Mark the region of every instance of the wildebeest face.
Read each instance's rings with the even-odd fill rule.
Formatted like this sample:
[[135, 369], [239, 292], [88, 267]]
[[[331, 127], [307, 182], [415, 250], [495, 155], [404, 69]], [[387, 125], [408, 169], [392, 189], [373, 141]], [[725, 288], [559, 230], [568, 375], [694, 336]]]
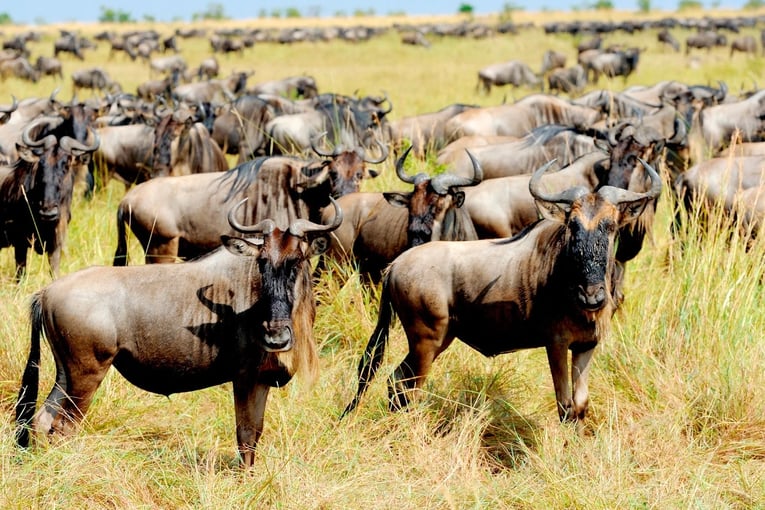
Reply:
[[271, 233], [252, 238], [223, 237], [224, 244], [228, 250], [237, 255], [254, 257], [260, 277], [254, 280], [254, 284], [259, 286], [258, 312], [257, 316], [260, 323], [254, 326], [261, 330], [262, 346], [267, 352], [282, 352], [292, 348], [294, 341], [292, 318], [292, 313], [298, 288], [302, 283], [303, 269], [308, 257], [308, 244], [302, 239], [275, 228]]
[[452, 190], [442, 194], [437, 192], [432, 188], [430, 179], [415, 183], [414, 190], [410, 193], [400, 193], [394, 192], [384, 193], [385, 198], [391, 205], [408, 208], [409, 214], [407, 236], [408, 247], [414, 247], [435, 240], [441, 239], [443, 220], [448, 210], [453, 207], [460, 207], [464, 201], [464, 193], [460, 191], [452, 192]]

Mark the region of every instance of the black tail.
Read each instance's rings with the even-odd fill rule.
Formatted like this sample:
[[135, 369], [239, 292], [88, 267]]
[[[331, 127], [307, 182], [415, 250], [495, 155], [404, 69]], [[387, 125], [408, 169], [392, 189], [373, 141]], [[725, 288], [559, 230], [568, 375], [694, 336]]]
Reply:
[[29, 446], [30, 438], [30, 427], [35, 414], [38, 391], [40, 355], [40, 338], [42, 331], [42, 312], [41, 295], [38, 293], [33, 296], [30, 309], [31, 329], [31, 343], [29, 357], [23, 375], [15, 409], [16, 415], [16, 441], [18, 445], [25, 448]]
[[383, 283], [378, 321], [375, 329], [370, 338], [363, 355], [359, 362], [358, 371], [358, 388], [355, 396], [342, 413], [341, 419], [356, 408], [367, 386], [374, 377], [382, 361], [389, 336], [389, 329], [394, 311], [391, 302], [389, 291], [389, 275], [386, 274]]
[[127, 237], [126, 224], [124, 216], [124, 210], [121, 203], [117, 211], [117, 245], [113, 261], [113, 266], [127, 266]]

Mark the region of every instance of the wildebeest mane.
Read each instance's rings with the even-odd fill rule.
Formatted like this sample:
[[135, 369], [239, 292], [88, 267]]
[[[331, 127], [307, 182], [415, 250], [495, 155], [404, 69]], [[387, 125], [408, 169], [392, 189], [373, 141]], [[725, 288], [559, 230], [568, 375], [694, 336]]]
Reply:
[[[271, 156], [261, 156], [241, 164], [223, 173], [217, 180], [219, 189], [223, 186], [226, 181], [232, 181], [229, 190], [224, 200], [228, 201], [238, 194], [242, 193], [251, 186], [256, 183], [262, 166]], [[289, 156], [279, 156], [291, 159], [298, 161], [298, 158]]]
[[538, 218], [537, 220], [529, 224], [524, 227], [518, 232], [511, 237], [495, 240], [494, 239], [493, 244], [499, 245], [503, 245], [512, 243], [517, 241], [523, 238], [541, 222], [544, 218]]

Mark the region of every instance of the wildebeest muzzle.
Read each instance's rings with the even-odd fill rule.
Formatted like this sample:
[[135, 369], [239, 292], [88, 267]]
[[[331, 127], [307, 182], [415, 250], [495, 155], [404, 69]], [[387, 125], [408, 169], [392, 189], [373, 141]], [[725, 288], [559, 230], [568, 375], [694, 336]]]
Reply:
[[264, 331], [263, 338], [263, 348], [268, 352], [283, 352], [291, 349], [293, 344], [293, 333], [290, 320], [282, 319], [283, 320], [264, 321], [262, 325]]

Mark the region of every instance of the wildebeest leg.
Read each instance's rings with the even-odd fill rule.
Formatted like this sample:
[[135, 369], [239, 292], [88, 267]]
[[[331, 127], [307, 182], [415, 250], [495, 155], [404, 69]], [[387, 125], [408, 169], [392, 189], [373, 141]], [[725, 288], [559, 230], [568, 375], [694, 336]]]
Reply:
[[18, 243], [14, 245], [14, 252], [16, 269], [15, 276], [16, 281], [19, 281], [25, 273], [27, 261], [28, 247], [24, 241], [23, 243]]
[[48, 260], [50, 268], [51, 273], [54, 278], [58, 277], [59, 273], [61, 254], [61, 247], [57, 246], [54, 250], [48, 253]]
[[[65, 364], [67, 380], [66, 393], [57, 391], [55, 386], [45, 404], [44, 410], [57, 407], [59, 411], [53, 419], [49, 433], [66, 435], [71, 433], [84, 416], [90, 405], [94, 394], [112, 364], [113, 356], [106, 352], [91, 353], [87, 354], [68, 353], [68, 357], [79, 361], [75, 364]], [[57, 381], [62, 376], [57, 375]]]
[[573, 408], [573, 402], [568, 373], [568, 348], [564, 343], [554, 341], [552, 344], [547, 346], [546, 350], [554, 386], [559, 417], [561, 421], [571, 421], [575, 419]]
[[237, 441], [242, 465], [249, 467], [253, 465], [256, 445], [263, 431], [264, 415], [268, 394], [270, 387], [264, 384], [248, 384], [234, 381], [234, 391]]
[[[391, 411], [402, 409], [409, 404], [409, 394], [413, 389], [420, 388], [434, 361], [452, 342], [455, 336], [447, 335], [448, 317], [438, 319], [434, 319], [431, 326], [420, 323], [405, 327], [409, 340], [409, 352], [401, 364], [397, 367], [389, 380], [389, 407]], [[406, 320], [402, 318], [402, 323]]]
[[595, 348], [594, 346], [586, 350], [580, 351], [573, 351], [572, 356], [572, 363], [571, 376], [573, 387], [573, 418], [577, 420], [581, 424], [585, 417], [588, 407], [589, 398], [588, 395], [588, 379], [590, 364]]
[[65, 370], [57, 356], [56, 359], [56, 379], [54, 385], [35, 419], [35, 424], [34, 429], [47, 435], [51, 433], [52, 425], [54, 420], [58, 415], [66, 398], [67, 379]]

